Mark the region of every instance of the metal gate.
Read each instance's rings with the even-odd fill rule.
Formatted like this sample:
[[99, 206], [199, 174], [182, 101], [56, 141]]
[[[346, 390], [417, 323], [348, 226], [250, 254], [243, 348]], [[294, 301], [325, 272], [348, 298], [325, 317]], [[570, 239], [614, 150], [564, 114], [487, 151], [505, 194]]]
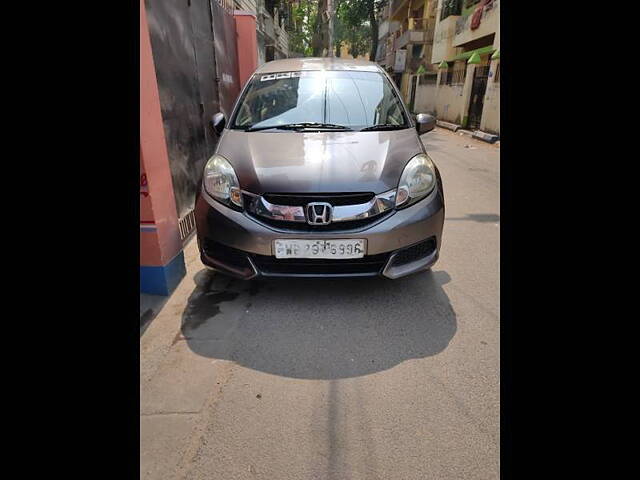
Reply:
[[236, 47], [237, 38], [234, 18], [216, 1], [211, 1], [213, 34], [215, 42], [216, 78], [220, 102], [220, 109], [228, 119], [231, 113], [233, 105], [240, 91], [240, 86], [238, 70], [238, 61]]
[[178, 218], [185, 218], [193, 208], [204, 165], [213, 153], [218, 140], [210, 125], [211, 117], [218, 111], [228, 113], [239, 91], [235, 29], [235, 23], [232, 15], [220, 5], [219, 0], [145, 0], [157, 79], [166, 141], [177, 209]]
[[483, 105], [487, 84], [489, 69], [489, 65], [478, 65], [475, 69], [471, 93], [471, 98], [468, 113], [468, 119], [467, 128], [472, 129], [479, 129], [482, 115]]

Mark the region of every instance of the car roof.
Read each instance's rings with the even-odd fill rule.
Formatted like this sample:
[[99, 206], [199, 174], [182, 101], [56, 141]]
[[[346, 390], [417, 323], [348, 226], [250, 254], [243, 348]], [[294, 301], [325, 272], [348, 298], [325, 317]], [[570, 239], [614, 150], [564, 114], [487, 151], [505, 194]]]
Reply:
[[345, 59], [330, 57], [304, 57], [302, 58], [291, 58], [272, 61], [266, 63], [260, 66], [255, 72], [257, 74], [276, 73], [283, 72], [321, 70], [346, 70], [355, 71], [378, 72], [383, 71], [377, 63], [363, 60]]

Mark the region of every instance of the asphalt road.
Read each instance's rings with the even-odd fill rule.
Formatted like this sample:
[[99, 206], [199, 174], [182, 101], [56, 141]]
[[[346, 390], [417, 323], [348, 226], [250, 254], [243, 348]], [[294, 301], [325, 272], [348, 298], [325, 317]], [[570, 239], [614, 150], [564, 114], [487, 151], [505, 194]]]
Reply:
[[499, 479], [499, 259], [500, 243], [499, 164], [500, 148], [440, 129], [422, 136], [427, 150], [441, 170], [445, 189], [446, 215], [441, 256], [433, 270], [398, 280], [291, 280], [240, 282], [207, 272], [199, 261], [194, 240], [186, 250], [188, 275], [141, 337], [141, 479], [400, 479]]

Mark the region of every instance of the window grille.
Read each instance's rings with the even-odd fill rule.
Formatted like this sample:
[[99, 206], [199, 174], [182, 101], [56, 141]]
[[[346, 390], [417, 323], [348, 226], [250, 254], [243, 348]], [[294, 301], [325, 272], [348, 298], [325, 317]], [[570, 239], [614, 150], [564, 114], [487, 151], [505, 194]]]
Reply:
[[448, 17], [452, 15], [461, 15], [462, 0], [442, 0], [442, 3], [440, 19], [441, 21]]
[[440, 80], [439, 84], [442, 85], [450, 85], [452, 84], [453, 76], [454, 70], [453, 72], [453, 67], [451, 62], [448, 62], [448, 66], [447, 70], [442, 69], [440, 72]]
[[453, 69], [452, 81], [452, 85], [462, 85], [465, 83], [467, 66], [465, 62], [455, 62]]

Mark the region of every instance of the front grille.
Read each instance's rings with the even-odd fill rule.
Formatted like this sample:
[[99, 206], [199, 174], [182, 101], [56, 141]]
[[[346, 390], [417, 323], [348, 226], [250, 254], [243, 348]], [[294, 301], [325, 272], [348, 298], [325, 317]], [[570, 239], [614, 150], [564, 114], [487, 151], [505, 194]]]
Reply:
[[277, 259], [273, 256], [267, 256], [252, 254], [252, 258], [258, 270], [267, 275], [299, 275], [303, 274], [312, 275], [375, 275], [379, 274], [389, 257], [389, 253], [371, 255], [358, 259], [329, 260], [327, 259]]
[[206, 255], [225, 264], [233, 266], [240, 269], [251, 268], [245, 252], [225, 245], [206, 238], [203, 246]]
[[412, 246], [399, 251], [395, 257], [394, 257], [392, 265], [395, 266], [404, 265], [432, 254], [436, 247], [436, 241], [434, 237], [432, 237], [427, 240]]
[[[246, 194], [243, 196], [247, 214], [253, 219], [264, 225], [268, 226], [283, 232], [343, 232], [348, 233], [360, 231], [372, 226], [391, 214], [394, 210], [389, 210], [380, 214], [367, 218], [351, 221], [335, 222], [325, 225], [311, 225], [306, 222], [297, 222], [273, 219], [254, 213], [254, 202], [258, 201], [259, 197]], [[271, 193], [263, 195], [264, 199], [270, 203], [277, 205], [296, 206], [305, 207], [310, 202], [327, 202], [333, 206], [356, 205], [364, 204], [372, 200], [376, 196], [371, 191], [362, 193], [343, 193], [295, 194], [277, 194]]]
[[262, 195], [269, 202], [277, 205], [300, 206], [305, 206], [309, 203], [314, 202], [325, 202], [329, 203], [333, 206], [354, 205], [366, 203], [373, 199], [375, 195], [373, 192], [366, 192], [362, 193], [335, 193], [301, 194], [275, 194], [271, 193]]

